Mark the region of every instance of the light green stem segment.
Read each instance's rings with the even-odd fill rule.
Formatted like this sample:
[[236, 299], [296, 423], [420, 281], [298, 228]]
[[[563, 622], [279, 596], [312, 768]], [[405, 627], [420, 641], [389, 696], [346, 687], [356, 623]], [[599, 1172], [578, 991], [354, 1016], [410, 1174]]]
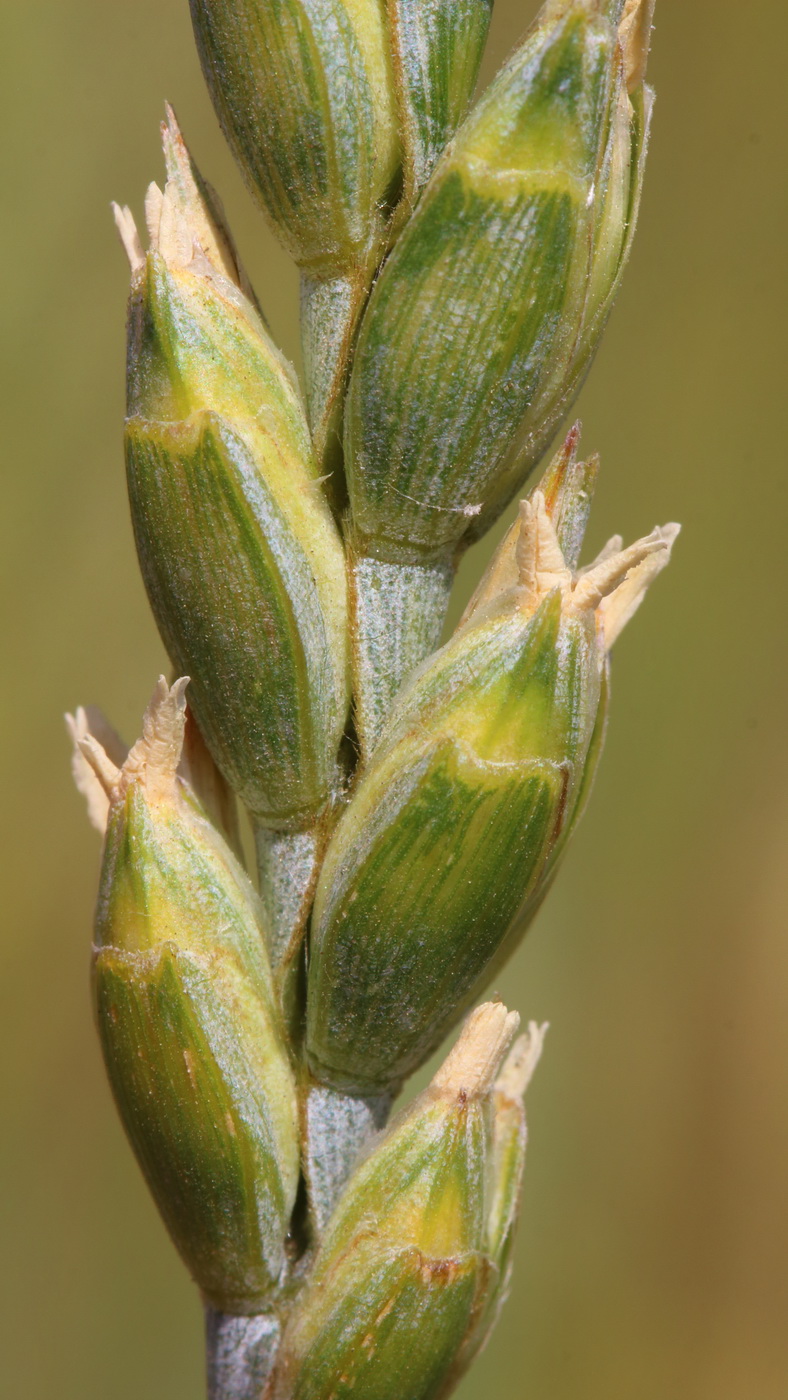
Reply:
[[317, 459], [323, 473], [329, 478], [326, 484], [328, 495], [335, 509], [341, 511], [347, 505], [343, 469], [342, 432], [344, 394], [350, 355], [360, 314], [367, 296], [369, 279], [364, 269], [359, 269], [357, 275], [343, 278], [321, 279], [301, 276], [301, 334], [308, 415]]
[[386, 1126], [394, 1096], [387, 1094], [376, 1097], [355, 1097], [314, 1084], [309, 1089], [306, 1104], [306, 1143], [304, 1169], [308, 1184], [312, 1225], [318, 1240], [324, 1231], [343, 1188], [360, 1155], [375, 1135]]
[[367, 761], [389, 715], [392, 703], [403, 684], [414, 670], [440, 643], [454, 575], [453, 564], [447, 558], [423, 564], [393, 563], [358, 554], [350, 560], [350, 584], [355, 720], [363, 760]]
[[207, 1400], [260, 1400], [276, 1362], [281, 1336], [281, 1326], [275, 1315], [236, 1316], [217, 1312], [208, 1306], [206, 1316]]
[[255, 826], [255, 837], [260, 893], [267, 912], [270, 935], [269, 956], [286, 1024], [295, 1027], [299, 1018], [303, 988], [301, 975], [302, 965], [300, 954], [319, 871], [322, 842], [317, 829], [299, 833], [289, 833]]

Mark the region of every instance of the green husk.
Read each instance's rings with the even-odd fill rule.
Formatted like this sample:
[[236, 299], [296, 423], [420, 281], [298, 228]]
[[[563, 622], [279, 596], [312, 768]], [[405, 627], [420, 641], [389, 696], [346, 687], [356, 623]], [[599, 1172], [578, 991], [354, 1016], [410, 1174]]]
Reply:
[[316, 1078], [346, 1091], [369, 1093], [395, 1087], [424, 1061], [486, 984], [488, 967], [519, 911], [536, 906], [561, 832], [573, 819], [575, 789], [583, 769], [598, 704], [600, 659], [587, 621], [562, 621], [560, 596], [553, 592], [530, 620], [514, 614], [457, 635], [405, 691], [327, 851], [315, 899], [308, 989], [307, 1052]]
[[105, 1063], [121, 1119], [169, 1232], [205, 1298], [220, 1312], [250, 1314], [265, 1311], [286, 1267], [285, 1244], [298, 1183], [299, 1151], [295, 1084], [282, 1038], [267, 957], [261, 905], [232, 854], [175, 776], [183, 732], [183, 681], [170, 690], [162, 680], [146, 717], [143, 737], [118, 771], [93, 740], [83, 747], [107, 786], [110, 808], [95, 928], [94, 997]]
[[144, 256], [132, 224], [126, 234], [132, 265], [128, 361], [127, 470], [132, 517], [143, 576], [156, 620], [176, 671], [192, 675], [191, 705], [216, 763], [261, 825], [299, 831], [313, 826], [338, 787], [336, 757], [349, 706], [346, 566], [341, 541], [319, 482], [307, 425], [292, 372], [269, 338], [255, 306], [226, 272], [212, 215], [203, 200], [173, 118], [166, 137], [181, 144], [176, 179], [171, 173], [163, 195], [153, 187], [147, 202], [152, 249]]
[[228, 1313], [256, 1313], [269, 1304], [285, 1265], [284, 1241], [294, 1198], [293, 1168], [272, 1128], [263, 1085], [271, 1086], [271, 1056], [264, 1051], [271, 1023], [231, 968], [222, 968], [221, 985], [190, 955], [167, 944], [147, 955], [127, 954], [108, 947], [97, 954], [94, 971], [95, 1005], [106, 1066], [120, 1116], [168, 1230], [194, 1280], [213, 1305]]
[[488, 32], [493, 0], [387, 0], [399, 104], [405, 175], [405, 202], [411, 205], [433, 171], [433, 167], [465, 115], [475, 86]]
[[607, 650], [638, 605], [650, 581], [669, 559], [676, 527], [664, 527], [624, 551], [615, 539], [588, 570], [573, 571], [560, 547], [576, 562], [598, 463], [575, 461], [575, 430], [544, 477], [544, 488], [522, 503], [519, 522], [506, 536], [453, 638], [416, 672], [397, 700], [376, 747], [329, 844], [315, 895], [308, 984], [306, 1049], [313, 1076], [338, 1091], [369, 1095], [394, 1090], [423, 1062], [515, 948], [540, 908], [589, 793], [603, 743], [607, 705]]
[[336, 755], [344, 725], [347, 702], [342, 652], [343, 640], [315, 586], [315, 550], [304, 546], [243, 438], [223, 418], [206, 412], [176, 424], [130, 419], [126, 438], [129, 493], [140, 564], [155, 617], [175, 669], [194, 672], [190, 702], [216, 762], [261, 825], [299, 830], [312, 826], [338, 786]]
[[195, 35], [204, 73], [222, 128], [250, 189], [302, 271], [320, 279], [342, 276], [366, 261], [370, 246], [383, 234], [381, 207], [398, 169], [400, 154], [390, 53], [382, 4], [377, 0], [195, 0], [190, 0]]
[[541, 455], [580, 382], [597, 342], [631, 240], [644, 145], [644, 117], [631, 107], [617, 28], [592, 0], [576, 0], [544, 10], [523, 44], [475, 108], [437, 165], [416, 210], [376, 283], [360, 330], [346, 407], [345, 440], [349, 496], [360, 547], [378, 557], [415, 561], [442, 555], [448, 559], [489, 527]]

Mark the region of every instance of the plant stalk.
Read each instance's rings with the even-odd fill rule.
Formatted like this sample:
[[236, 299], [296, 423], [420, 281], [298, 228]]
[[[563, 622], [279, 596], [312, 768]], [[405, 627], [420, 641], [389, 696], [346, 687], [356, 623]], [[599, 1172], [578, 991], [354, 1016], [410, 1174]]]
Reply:
[[221, 1313], [208, 1306], [205, 1312], [207, 1377], [207, 1400], [261, 1400], [263, 1390], [273, 1371], [279, 1348], [281, 1329], [279, 1321], [273, 1314], [238, 1316]]
[[440, 643], [454, 575], [452, 562], [444, 559], [418, 564], [390, 562], [359, 554], [351, 555], [349, 568], [356, 727], [363, 759], [367, 760], [379, 737], [397, 693], [414, 670]]
[[312, 1224], [318, 1240], [322, 1235], [344, 1186], [365, 1146], [386, 1126], [394, 1096], [356, 1097], [314, 1084], [309, 1088], [306, 1104], [306, 1143], [304, 1168], [308, 1183]]

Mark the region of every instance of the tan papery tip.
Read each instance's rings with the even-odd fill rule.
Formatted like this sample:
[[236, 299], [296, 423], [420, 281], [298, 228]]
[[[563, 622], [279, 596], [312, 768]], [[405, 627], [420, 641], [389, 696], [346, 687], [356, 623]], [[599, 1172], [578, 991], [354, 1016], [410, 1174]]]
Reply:
[[539, 1062], [544, 1048], [544, 1041], [550, 1024], [546, 1022], [541, 1025], [531, 1020], [526, 1032], [515, 1041], [495, 1084], [495, 1089], [505, 1097], [518, 1102], [523, 1098]]
[[129, 262], [133, 277], [145, 264], [145, 254], [133, 215], [128, 206], [121, 206], [113, 201], [111, 206], [116, 227]]
[[109, 806], [106, 784], [116, 782], [122, 765], [128, 754], [128, 749], [99, 708], [91, 706], [78, 708], [74, 715], [65, 714], [66, 727], [73, 746], [71, 768], [75, 786], [86, 801], [88, 820], [102, 836], [106, 830]]
[[478, 1007], [467, 1019], [457, 1042], [434, 1077], [430, 1088], [439, 1094], [465, 1098], [481, 1097], [491, 1090], [503, 1059], [519, 1027], [520, 1018], [517, 1012], [510, 1012], [500, 1003], [490, 1002]]
[[681, 526], [671, 522], [625, 548], [621, 536], [613, 536], [592, 563], [574, 575], [566, 564], [544, 493], [538, 489], [520, 503], [518, 522], [508, 533], [461, 621], [462, 627], [503, 589], [514, 589], [513, 572], [519, 581], [519, 604], [530, 614], [553, 592], [560, 590], [564, 616], [596, 613], [603, 626], [604, 641], [608, 651], [638, 607], [652, 581], [667, 565]]
[[122, 797], [132, 784], [139, 783], [143, 785], [150, 800], [171, 796], [176, 787], [176, 775], [183, 748], [186, 717], [186, 703], [185, 692], [189, 682], [189, 677], [178, 678], [171, 687], [165, 677], [161, 675], [144, 716], [142, 737], [133, 746], [123, 766], [118, 784], [118, 792]]
[[178, 769], [183, 747], [186, 709], [185, 691], [189, 678], [180, 678], [171, 688], [164, 677], [160, 678], [143, 720], [143, 734], [129, 752], [108, 724], [94, 724], [86, 711], [78, 710], [76, 716], [66, 716], [66, 723], [76, 750], [72, 768], [78, 790], [86, 797], [90, 821], [102, 833], [106, 830], [109, 808], [113, 801], [123, 800], [131, 786], [141, 784], [152, 802], [172, 796], [176, 790]]
[[465, 626], [475, 615], [518, 587], [525, 590], [520, 602], [532, 609], [557, 586], [566, 592], [572, 583], [572, 576], [562, 553], [554, 520], [554, 513], [561, 504], [565, 491], [592, 490], [599, 467], [599, 457], [595, 454], [586, 461], [578, 461], [577, 452], [583, 427], [578, 419], [569, 431], [560, 449], [547, 468], [538, 487], [520, 503], [518, 518], [508, 531], [493, 557], [458, 624], [458, 628]]
[[650, 48], [655, 6], [655, 0], [626, 0], [619, 27], [619, 36], [623, 54], [627, 90], [631, 93], [641, 86], [645, 79]]
[[520, 533], [517, 545], [516, 554], [520, 585], [524, 589], [529, 606], [536, 606], [558, 587], [565, 594], [572, 586], [572, 575], [566, 564], [546, 502], [544, 493], [538, 489], [520, 504]]
[[[167, 179], [162, 190], [155, 182], [149, 184], [145, 200], [145, 219], [149, 247], [173, 267], [193, 270], [209, 276], [221, 275], [237, 286], [244, 282], [231, 239], [225, 227], [218, 198], [199, 178], [171, 106], [165, 103], [166, 120], [160, 126]], [[135, 221], [128, 207], [112, 204], [113, 214], [134, 277], [145, 267], [146, 255]]]
[[656, 578], [670, 562], [673, 546], [681, 531], [681, 526], [674, 521], [658, 528], [643, 543], [650, 543], [653, 547], [643, 553], [642, 557], [632, 565], [618, 584], [600, 603], [598, 613], [602, 626], [605, 645], [609, 651], [627, 624], [639, 608], [649, 588]]
[[581, 572], [572, 592], [572, 608], [578, 613], [597, 609], [602, 601], [614, 592], [632, 571], [651, 555], [663, 553], [668, 549], [668, 541], [664, 538], [661, 530], [657, 528], [649, 535], [616, 553], [611, 553], [602, 561], [598, 560]]
[[218, 198], [197, 172], [172, 107], [165, 103], [166, 121], [160, 126], [167, 178], [163, 193], [159, 192], [148, 223], [151, 242], [166, 260], [210, 274], [217, 272], [238, 286], [243, 278]]

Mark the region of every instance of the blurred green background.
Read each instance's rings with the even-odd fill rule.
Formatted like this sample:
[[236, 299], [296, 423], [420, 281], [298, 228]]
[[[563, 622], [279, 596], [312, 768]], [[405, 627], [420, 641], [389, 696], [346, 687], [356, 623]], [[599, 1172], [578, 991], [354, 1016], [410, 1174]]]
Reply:
[[[604, 456], [591, 547], [619, 529], [628, 539], [671, 517], [685, 522], [674, 564], [616, 650], [612, 728], [593, 803], [547, 908], [498, 988], [509, 1004], [552, 1024], [547, 1053], [530, 1096], [531, 1143], [515, 1288], [497, 1334], [460, 1396], [574, 1400], [783, 1400], [788, 1391], [788, 1075], [788, 764], [785, 547], [787, 492], [783, 449], [785, 157], [781, 149], [788, 19], [780, 0], [659, 0], [652, 72], [660, 96], [641, 227], [623, 292], [581, 404], [586, 446]], [[296, 277], [251, 208], [213, 120], [193, 50], [186, 0], [33, 0], [5, 9], [3, 59], [3, 534], [2, 897], [2, 1226], [0, 1390], [30, 1400], [194, 1400], [202, 1394], [201, 1320], [196, 1297], [160, 1226], [117, 1125], [100, 1068], [87, 991], [89, 933], [99, 852], [69, 779], [62, 710], [97, 701], [131, 739], [163, 659], [135, 567], [121, 464], [126, 266], [109, 221], [109, 198], [129, 200], [139, 214], [146, 182], [161, 175], [157, 128], [165, 95], [173, 101], [200, 165], [222, 191], [245, 258], [281, 344], [296, 355]], [[535, 5], [497, 0], [487, 76], [531, 17]], [[465, 597], [491, 546], [485, 543], [462, 570]]]

